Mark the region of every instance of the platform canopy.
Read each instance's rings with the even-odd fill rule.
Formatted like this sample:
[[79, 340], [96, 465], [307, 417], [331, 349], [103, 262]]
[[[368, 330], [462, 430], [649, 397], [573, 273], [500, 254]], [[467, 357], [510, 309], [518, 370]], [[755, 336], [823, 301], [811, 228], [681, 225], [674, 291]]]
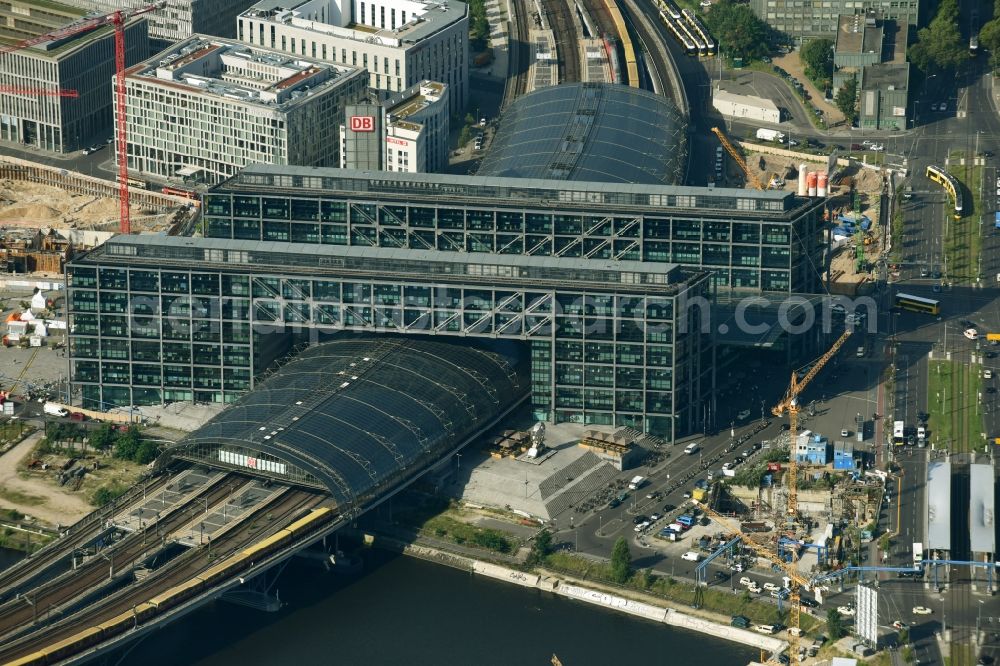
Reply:
[[984, 464], [970, 464], [970, 502], [969, 513], [970, 535], [970, 548], [973, 553], [995, 553], [995, 535], [996, 531], [995, 518], [995, 477], [992, 465]]
[[933, 462], [928, 465], [926, 493], [927, 505], [927, 549], [946, 551], [951, 551], [951, 464], [947, 462]]

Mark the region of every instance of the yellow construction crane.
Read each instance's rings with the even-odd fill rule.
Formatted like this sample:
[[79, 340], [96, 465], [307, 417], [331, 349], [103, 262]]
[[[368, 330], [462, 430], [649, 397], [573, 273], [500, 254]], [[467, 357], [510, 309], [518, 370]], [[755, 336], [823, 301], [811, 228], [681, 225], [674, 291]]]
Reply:
[[786, 562], [768, 546], [757, 542], [738, 528], [728, 524], [728, 519], [709, 508], [707, 504], [692, 501], [708, 515], [715, 519], [724, 529], [732, 535], [737, 536], [760, 556], [766, 559], [784, 571], [790, 580], [789, 585], [790, 592], [789, 597], [790, 614], [789, 619], [789, 660], [795, 659], [798, 652], [798, 638], [802, 633], [800, 625], [800, 588], [809, 588], [810, 583], [793, 565]]
[[739, 153], [724, 134], [718, 127], [714, 127], [710, 130], [716, 135], [723, 147], [737, 164], [745, 174], [749, 183], [759, 190], [766, 190], [767, 188], [755, 175], [749, 168]]
[[797, 469], [796, 452], [798, 401], [798, 396], [839, 349], [853, 332], [853, 325], [848, 323], [848, 327], [828, 351], [820, 357], [800, 380], [796, 371], [792, 372], [789, 387], [782, 401], [772, 408], [772, 413], [777, 417], [781, 417], [787, 408], [789, 417], [789, 459], [787, 472], [789, 493], [787, 513], [793, 520], [797, 514]]

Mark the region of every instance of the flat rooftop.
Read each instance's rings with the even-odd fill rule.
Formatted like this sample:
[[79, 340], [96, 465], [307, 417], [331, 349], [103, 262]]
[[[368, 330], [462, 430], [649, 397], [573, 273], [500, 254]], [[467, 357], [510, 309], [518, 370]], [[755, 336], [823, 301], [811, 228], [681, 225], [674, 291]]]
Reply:
[[360, 76], [362, 71], [355, 68], [318, 61], [251, 46], [237, 41], [199, 35], [195, 35], [161, 52], [150, 59], [129, 69], [127, 76], [131, 79], [185, 88], [193, 94], [203, 94], [228, 99], [238, 104], [283, 108], [317, 93], [337, 87], [353, 75]]
[[927, 473], [926, 499], [927, 509], [927, 548], [945, 551], [951, 551], [951, 463], [938, 461], [929, 463]]
[[425, 109], [432, 104], [440, 100], [447, 87], [444, 83], [429, 81], [425, 81], [415, 86], [386, 100], [385, 104], [387, 113], [393, 117], [393, 122], [401, 121]]
[[[387, 8], [384, 19], [380, 15], [378, 25], [372, 25], [374, 17], [363, 17], [352, 14], [355, 3], [344, 0], [262, 0], [241, 14], [240, 18], [259, 22], [283, 24], [331, 36], [363, 42], [375, 41], [387, 46], [402, 47], [413, 45], [468, 17], [467, 4], [454, 0], [384, 0], [380, 5]], [[392, 8], [398, 9], [399, 22], [395, 26], [382, 24], [382, 20], [390, 20]]]
[[[87, 15], [86, 10], [47, 0], [8, 0], [0, 4], [0, 45], [11, 45], [59, 30], [75, 23], [82, 23]], [[40, 43], [28, 47], [33, 51], [53, 55], [61, 54], [94, 39], [111, 33], [110, 26], [105, 26], [60, 39]]]
[[970, 534], [970, 550], [975, 553], [995, 553], [995, 535], [996, 531], [995, 514], [995, 474], [992, 464], [970, 464], [970, 501], [969, 512]]
[[909, 64], [885, 64], [869, 65], [863, 69], [861, 85], [861, 90], [890, 90], [904, 90], [908, 89], [909, 71]]
[[463, 254], [442, 251], [201, 238], [149, 235], [132, 235], [113, 238], [73, 263], [109, 263], [205, 266], [232, 268], [246, 272], [264, 272], [269, 269], [289, 273], [356, 275], [360, 277], [434, 280], [438, 282], [530, 285], [540, 288], [591, 288], [671, 295], [693, 280], [703, 278], [708, 273], [667, 263], [564, 258], [519, 255]]
[[355, 198], [364, 193], [382, 198], [412, 202], [430, 201], [439, 206], [447, 206], [449, 201], [478, 202], [493, 207], [513, 205], [636, 211], [647, 208], [648, 213], [697, 215], [701, 212], [718, 211], [733, 219], [765, 219], [779, 223], [792, 222], [796, 211], [820, 205], [817, 198], [797, 197], [794, 192], [774, 190], [761, 191], [733, 188], [575, 181], [547, 179], [419, 173], [381, 172], [328, 168], [251, 164], [235, 176], [215, 187], [211, 193], [265, 194], [275, 192], [305, 196], [339, 192]]
[[880, 56], [881, 52], [883, 31], [880, 25], [868, 21], [866, 15], [860, 14], [846, 14], [839, 17], [835, 48], [838, 53], [843, 54], [874, 53]]

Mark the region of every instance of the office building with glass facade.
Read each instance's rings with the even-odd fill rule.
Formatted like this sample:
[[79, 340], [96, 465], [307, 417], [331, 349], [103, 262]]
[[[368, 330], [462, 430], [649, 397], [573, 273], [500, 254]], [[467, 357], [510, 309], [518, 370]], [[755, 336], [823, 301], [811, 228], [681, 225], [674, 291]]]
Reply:
[[262, 374], [299, 344], [354, 332], [487, 338], [499, 344], [526, 344], [531, 354], [532, 407], [536, 419], [635, 427], [669, 439], [700, 430], [711, 410], [714, 352], [711, 337], [703, 328], [711, 286], [708, 273], [664, 263], [510, 255], [460, 254], [439, 251], [279, 242], [154, 236], [123, 236], [112, 239], [67, 265], [72, 389], [86, 407], [157, 404], [176, 401], [231, 402], [255, 386]]
[[822, 231], [822, 199], [799, 197], [793, 192], [754, 190], [409, 173], [384, 173], [252, 164], [205, 195], [203, 229], [207, 237], [241, 240], [285, 241], [338, 246], [424, 249], [448, 252], [637, 261], [655, 265], [674, 264], [710, 272], [714, 286], [752, 292], [820, 293], [825, 242]]
[[773, 27], [801, 42], [814, 38], [834, 38], [838, 28], [839, 15], [863, 14], [873, 10], [884, 17], [898, 22], [905, 30], [907, 26], [916, 26], [919, 20], [920, 0], [825, 0], [821, 3], [807, 0], [751, 0], [750, 5], [756, 15]]

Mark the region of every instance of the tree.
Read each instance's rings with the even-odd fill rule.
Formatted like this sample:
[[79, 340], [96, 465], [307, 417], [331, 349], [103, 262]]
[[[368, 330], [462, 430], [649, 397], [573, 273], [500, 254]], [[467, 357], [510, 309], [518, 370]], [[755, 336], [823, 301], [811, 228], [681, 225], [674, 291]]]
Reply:
[[830, 636], [830, 639], [834, 641], [840, 638], [844, 635], [844, 631], [843, 622], [839, 612], [835, 609], [832, 608], [827, 610], [827, 630]]
[[822, 89], [828, 88], [832, 76], [834, 63], [833, 50], [834, 45], [831, 39], [812, 39], [802, 47], [799, 56], [801, 61], [805, 66], [805, 74]]
[[725, 45], [727, 55], [730, 59], [738, 57], [746, 59], [759, 58], [768, 54], [771, 31], [770, 26], [756, 16], [748, 4], [737, 4], [731, 0], [719, 0], [705, 16], [705, 22], [711, 33], [715, 36], [719, 43]]
[[140, 439], [137, 428], [131, 426], [124, 432], [120, 432], [115, 440], [115, 456], [122, 459], [131, 460], [135, 460], [140, 446]]
[[627, 542], [623, 537], [619, 537], [615, 543], [612, 551], [611, 560], [611, 576], [613, 581], [620, 584], [626, 583], [632, 575], [632, 571], [631, 554]]
[[532, 547], [528, 559], [528, 564], [538, 564], [544, 562], [546, 558], [551, 552], [552, 536], [548, 529], [544, 529], [536, 535], [532, 543]]
[[1000, 64], [1000, 9], [994, 11], [995, 18], [985, 23], [981, 28], [979, 34], [980, 47], [989, 51], [991, 55], [991, 61], [994, 66]]
[[103, 451], [111, 447], [114, 443], [114, 433], [110, 425], [104, 424], [92, 431], [89, 438], [89, 443], [92, 448]]
[[485, 4], [484, 0], [471, 0], [468, 4], [469, 8], [469, 41], [473, 51], [482, 51], [486, 47], [489, 37], [489, 23], [487, 18]]
[[959, 19], [957, 0], [942, 0], [935, 16], [928, 26], [918, 31], [917, 41], [909, 47], [909, 60], [924, 73], [952, 69], [956, 67], [969, 57], [966, 44], [962, 40], [958, 24]]
[[159, 452], [159, 448], [156, 443], [148, 439], [143, 439], [139, 444], [135, 452], [134, 461], [140, 464], [147, 464], [155, 460]]
[[856, 76], [852, 76], [848, 81], [844, 83], [838, 91], [835, 97], [835, 102], [837, 107], [844, 115], [850, 124], [854, 124], [857, 118], [856, 102], [857, 92], [857, 80]]

